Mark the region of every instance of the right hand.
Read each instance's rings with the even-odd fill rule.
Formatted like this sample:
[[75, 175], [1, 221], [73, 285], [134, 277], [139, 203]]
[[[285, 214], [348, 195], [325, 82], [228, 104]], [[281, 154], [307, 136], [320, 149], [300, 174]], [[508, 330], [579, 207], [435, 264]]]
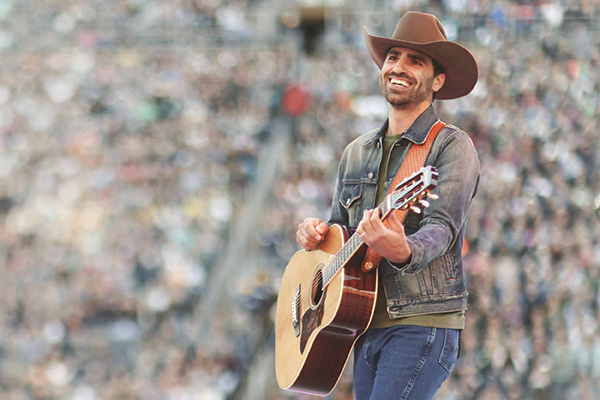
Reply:
[[317, 247], [322, 240], [324, 239], [325, 235], [329, 229], [329, 225], [321, 219], [315, 218], [306, 218], [302, 223], [298, 225], [296, 236], [297, 243], [303, 248], [307, 250], [311, 250]]

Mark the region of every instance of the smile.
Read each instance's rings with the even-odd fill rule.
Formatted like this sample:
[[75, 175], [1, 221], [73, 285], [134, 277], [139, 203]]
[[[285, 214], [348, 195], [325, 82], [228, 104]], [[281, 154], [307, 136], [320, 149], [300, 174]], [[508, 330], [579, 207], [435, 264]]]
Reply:
[[388, 81], [393, 85], [405, 87], [407, 87], [411, 84], [408, 81], [400, 79], [394, 78], [392, 78]]

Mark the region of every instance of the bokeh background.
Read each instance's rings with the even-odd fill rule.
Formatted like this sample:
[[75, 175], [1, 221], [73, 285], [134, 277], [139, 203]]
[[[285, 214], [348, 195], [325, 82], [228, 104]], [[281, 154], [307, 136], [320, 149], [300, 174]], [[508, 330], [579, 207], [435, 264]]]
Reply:
[[[43, 0], [0, 0], [0, 380], [0, 398], [7, 400], [117, 400], [273, 400], [314, 398], [280, 390], [273, 375], [273, 309], [283, 268], [297, 248], [293, 237], [297, 224], [307, 215], [327, 219], [337, 161], [346, 142], [381, 125], [387, 108], [377, 90], [377, 69], [365, 49], [362, 30], [389, 37], [401, 15], [408, 10], [433, 12], [441, 19], [450, 38], [472, 49], [480, 67], [480, 81], [471, 95], [457, 100], [435, 102], [441, 118], [471, 133], [482, 163], [482, 182], [470, 216], [465, 259], [471, 293], [459, 364], [438, 395], [439, 400], [488, 399], [600, 399], [600, 222], [593, 212], [598, 194], [600, 5], [594, 0]], [[351, 377], [347, 370], [330, 399], [352, 399]]]

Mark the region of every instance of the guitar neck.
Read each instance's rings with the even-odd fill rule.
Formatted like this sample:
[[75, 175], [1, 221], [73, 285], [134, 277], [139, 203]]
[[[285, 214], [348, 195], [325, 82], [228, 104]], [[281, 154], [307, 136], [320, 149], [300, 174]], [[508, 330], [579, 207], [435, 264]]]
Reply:
[[[323, 285], [325, 288], [334, 277], [337, 273], [360, 248], [364, 243], [358, 234], [354, 233], [342, 247], [326, 267], [324, 267], [322, 271], [323, 275]], [[392, 210], [391, 201], [391, 196], [387, 196], [385, 200], [377, 208], [382, 219], [385, 219]]]
[[[384, 200], [377, 208], [383, 221], [393, 209], [407, 209], [417, 202], [420, 202], [425, 208], [429, 205], [424, 199], [437, 184], [437, 172], [434, 167], [428, 166], [423, 168], [394, 188], [392, 192], [386, 196]], [[364, 244], [359, 235], [354, 233], [329, 263], [322, 271], [323, 277], [323, 286], [325, 287], [337, 273], [360, 248]]]

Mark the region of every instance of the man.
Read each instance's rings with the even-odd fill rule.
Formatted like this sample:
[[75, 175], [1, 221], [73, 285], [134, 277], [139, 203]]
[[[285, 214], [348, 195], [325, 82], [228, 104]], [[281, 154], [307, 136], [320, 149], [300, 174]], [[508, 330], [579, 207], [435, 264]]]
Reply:
[[445, 125], [437, 136], [425, 164], [436, 167], [439, 177], [434, 193], [440, 196], [419, 214], [410, 211], [402, 224], [393, 213], [387, 218], [389, 225], [384, 225], [375, 207], [381, 202], [412, 144], [421, 145], [438, 118], [432, 104], [434, 99], [454, 99], [468, 94], [476, 84], [478, 72], [474, 58], [468, 49], [448, 40], [440, 22], [434, 15], [410, 12], [401, 18], [391, 39], [370, 35], [365, 28], [364, 33], [369, 52], [380, 70], [380, 88], [388, 103], [388, 119], [381, 128], [356, 139], [345, 149], [340, 163], [329, 224], [317, 218], [307, 218], [298, 226], [297, 241], [306, 250], [314, 249], [323, 239], [331, 224], [335, 223], [354, 228], [364, 243], [384, 258], [378, 266], [380, 281], [374, 314], [368, 329], [358, 340], [354, 349], [354, 385], [356, 400], [417, 399], [431, 399], [449, 376], [457, 361], [460, 331], [464, 328], [467, 305], [467, 287], [462, 265], [462, 246], [468, 214], [479, 183], [479, 162], [475, 148], [467, 134], [455, 126]]

